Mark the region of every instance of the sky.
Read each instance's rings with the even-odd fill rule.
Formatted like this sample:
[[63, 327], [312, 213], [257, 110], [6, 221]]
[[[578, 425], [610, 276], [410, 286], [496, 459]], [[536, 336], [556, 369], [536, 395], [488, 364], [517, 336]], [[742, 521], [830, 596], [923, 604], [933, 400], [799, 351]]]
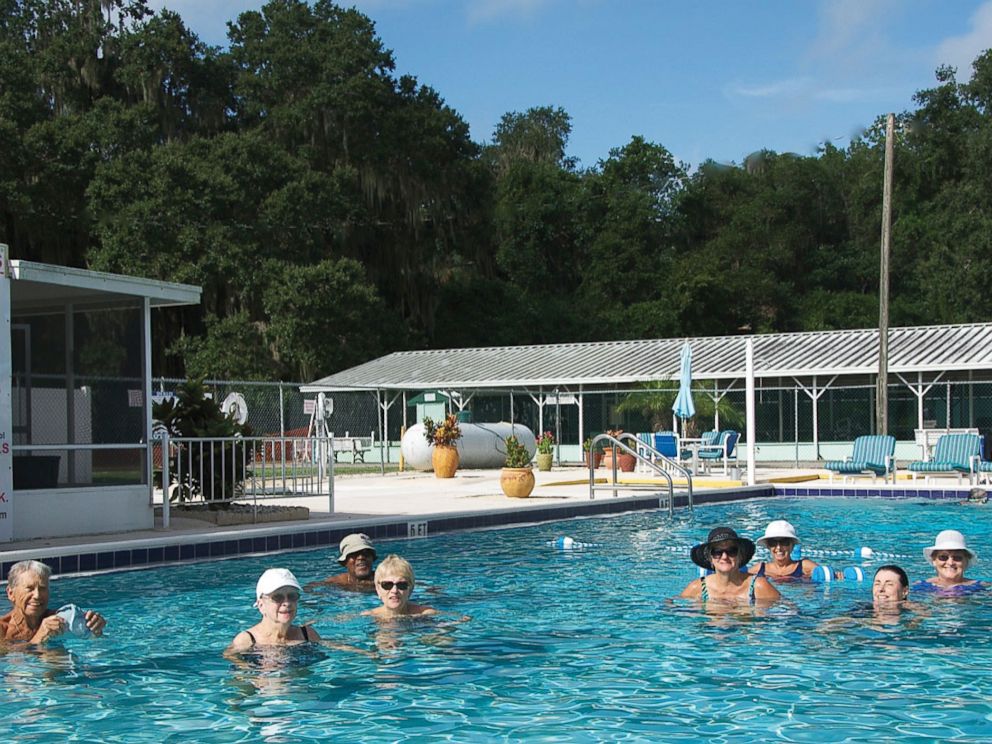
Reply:
[[[961, 83], [970, 77], [972, 59], [992, 45], [992, 0], [521, 0], [359, 0], [353, 5], [371, 18], [385, 47], [393, 51], [398, 74], [409, 74], [435, 89], [469, 124], [473, 141], [488, 143], [502, 114], [538, 106], [562, 107], [573, 118], [568, 154], [591, 167], [636, 135], [663, 146], [692, 168], [707, 159], [738, 163], [757, 149], [812, 155], [825, 140], [844, 148], [852, 137], [886, 113], [913, 110], [913, 93], [935, 85], [934, 71], [942, 64], [956, 66]], [[149, 0], [150, 8], [170, 7], [207, 44], [227, 46], [226, 23], [243, 11], [261, 8], [261, 0]]]

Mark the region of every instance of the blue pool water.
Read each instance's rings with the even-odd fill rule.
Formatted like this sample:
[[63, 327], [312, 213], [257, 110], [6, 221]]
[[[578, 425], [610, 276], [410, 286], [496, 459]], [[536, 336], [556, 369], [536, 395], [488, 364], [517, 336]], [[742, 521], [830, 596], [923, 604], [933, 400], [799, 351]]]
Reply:
[[[415, 598], [469, 622], [426, 622], [385, 629], [354, 613], [374, 606], [374, 598], [329, 591], [304, 595], [299, 618], [314, 619], [323, 637], [375, 652], [374, 658], [331, 649], [297, 650], [233, 664], [220, 654], [236, 632], [255, 623], [252, 588], [263, 568], [283, 564], [307, 581], [335, 572], [334, 551], [323, 550], [61, 580], [53, 583], [53, 607], [68, 601], [102, 610], [109, 619], [108, 636], [98, 642], [70, 638], [42, 652], [7, 650], [1, 657], [0, 733], [20, 741], [268, 741], [529, 740], [608, 741], [738, 741], [989, 740], [992, 736], [992, 647], [989, 642], [992, 591], [961, 601], [920, 597], [929, 614], [890, 627], [826, 622], [857, 614], [871, 594], [865, 585], [783, 585], [785, 600], [771, 610], [716, 617], [685, 601], [670, 601], [696, 573], [688, 558], [663, 547], [690, 544], [722, 522], [756, 538], [770, 519], [789, 518], [808, 547], [841, 548], [864, 546], [916, 556], [901, 562], [914, 580], [932, 575], [920, 552], [941, 528], [962, 528], [978, 553], [992, 559], [992, 511], [946, 503], [828, 499], [769, 499], [705, 507], [670, 522], [659, 512], [380, 543], [380, 557], [393, 550], [410, 558], [419, 573]], [[555, 552], [544, 543], [563, 533], [600, 546], [579, 552]], [[969, 574], [992, 578], [992, 564], [979, 562]]]

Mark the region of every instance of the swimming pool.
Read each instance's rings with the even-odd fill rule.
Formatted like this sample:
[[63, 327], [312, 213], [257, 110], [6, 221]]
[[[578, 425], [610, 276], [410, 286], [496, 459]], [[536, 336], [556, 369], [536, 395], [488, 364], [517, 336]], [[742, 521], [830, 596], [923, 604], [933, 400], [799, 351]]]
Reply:
[[[235, 665], [220, 656], [225, 644], [258, 616], [252, 606], [254, 581], [265, 567], [284, 564], [306, 582], [335, 571], [334, 551], [320, 550], [54, 581], [52, 606], [68, 601], [104, 611], [111, 624], [103, 641], [66, 640], [41, 653], [16, 651], [1, 655], [0, 731], [21, 741], [244, 741], [444, 739], [457, 741], [520, 740], [743, 740], [832, 741], [878, 737], [907, 741], [988, 739], [992, 728], [992, 649], [987, 639], [992, 596], [976, 595], [965, 601], [922, 599], [931, 613], [916, 627], [824, 627], [824, 619], [847, 614], [871, 597], [865, 585], [784, 585], [785, 601], [769, 611], [715, 619], [685, 602], [669, 602], [696, 573], [687, 556], [663, 548], [698, 541], [716, 523], [732, 524], [743, 534], [756, 538], [770, 519], [789, 518], [808, 547], [841, 549], [863, 546], [915, 556], [901, 562], [914, 581], [932, 574], [919, 552], [941, 528], [961, 527], [980, 556], [992, 558], [992, 513], [948, 503], [832, 498], [797, 500], [785, 497], [702, 507], [671, 522], [657, 512], [446, 535], [424, 540], [379, 542], [380, 557], [393, 550], [409, 558], [418, 572], [417, 600], [472, 620], [462, 623], [428, 622], [385, 631], [366, 618], [334, 619], [375, 606], [369, 596], [326, 592], [305, 594], [299, 618], [315, 619], [323, 637], [377, 651], [376, 658], [335, 650], [297, 651]], [[598, 548], [556, 553], [544, 543], [564, 533]], [[968, 575], [989, 577], [980, 561]]]

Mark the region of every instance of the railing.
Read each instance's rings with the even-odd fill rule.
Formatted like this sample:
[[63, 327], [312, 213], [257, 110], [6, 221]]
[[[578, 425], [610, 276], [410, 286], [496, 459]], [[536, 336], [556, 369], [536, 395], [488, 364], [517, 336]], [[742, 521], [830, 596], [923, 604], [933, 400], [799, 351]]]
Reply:
[[[691, 512], [694, 508], [693, 496], [692, 473], [682, 465], [664, 456], [650, 445], [641, 441], [631, 433], [622, 433], [619, 438], [604, 433], [593, 438], [590, 444], [589, 453], [594, 453], [601, 442], [614, 449], [614, 453], [621, 452], [631, 455], [666, 480], [668, 485], [667, 504], [670, 516], [674, 516], [674, 481], [672, 477], [673, 472], [685, 478], [687, 485], [688, 506]], [[599, 485], [595, 481], [595, 458], [590, 455], [588, 464], [589, 468], [589, 477], [590, 499], [594, 499], [596, 490], [611, 490], [615, 498], [620, 490], [657, 490], [657, 484], [618, 483], [617, 457], [612, 457], [612, 472], [611, 483]], [[659, 509], [664, 506], [664, 499], [659, 497]], [[633, 443], [633, 448], [624, 443], [624, 439]], [[641, 453], [647, 451], [647, 457]]]
[[259, 501], [289, 498], [328, 496], [329, 512], [334, 512], [334, 459], [333, 440], [328, 437], [275, 437], [173, 438], [163, 431], [154, 441], [159, 446], [155, 462], [161, 466], [163, 527], [169, 527], [171, 502], [219, 504], [250, 501], [256, 518]]

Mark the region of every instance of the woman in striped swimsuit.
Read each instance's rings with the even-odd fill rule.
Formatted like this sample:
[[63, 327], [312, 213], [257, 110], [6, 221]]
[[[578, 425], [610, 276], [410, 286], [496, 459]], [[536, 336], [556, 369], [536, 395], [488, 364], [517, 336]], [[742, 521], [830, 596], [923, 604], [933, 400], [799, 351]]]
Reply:
[[739, 537], [735, 531], [728, 527], [717, 527], [710, 532], [706, 542], [695, 546], [689, 555], [696, 565], [714, 572], [695, 580], [681, 592], [681, 597], [699, 599], [703, 601], [718, 600], [723, 602], [756, 604], [770, 602], [778, 599], [781, 595], [765, 578], [745, 573], [739, 569], [754, 556], [755, 546], [754, 541]]

